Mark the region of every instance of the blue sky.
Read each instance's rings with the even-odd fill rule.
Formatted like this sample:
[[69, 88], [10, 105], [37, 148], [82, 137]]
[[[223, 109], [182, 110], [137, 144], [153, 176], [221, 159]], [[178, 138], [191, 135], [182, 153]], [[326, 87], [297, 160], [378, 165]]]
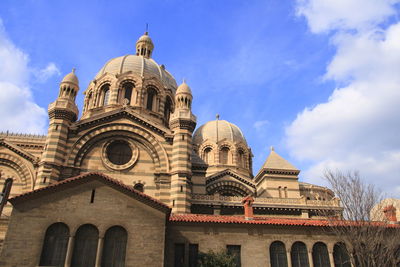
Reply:
[[[321, 176], [324, 168], [348, 170], [358, 169], [368, 182], [376, 184], [391, 196], [400, 196], [400, 143], [399, 139], [400, 109], [395, 100], [399, 101], [400, 43], [399, 0], [362, 0], [236, 1], [51, 1], [37, 0], [23, 1], [3, 0], [0, 4], [0, 102], [0, 130], [46, 133], [46, 106], [55, 99], [58, 93], [58, 85], [63, 76], [76, 66], [82, 93], [104, 63], [111, 58], [134, 52], [135, 41], [145, 31], [145, 24], [149, 22], [149, 32], [155, 44], [153, 58], [160, 64], [165, 64], [179, 84], [184, 77], [192, 89], [194, 96], [193, 106], [199, 125], [214, 119], [217, 114], [241, 128], [254, 154], [254, 173], [258, 171], [268, 154], [270, 146], [302, 170], [301, 180], [322, 184]], [[81, 93], [77, 103], [81, 108], [83, 98]]]

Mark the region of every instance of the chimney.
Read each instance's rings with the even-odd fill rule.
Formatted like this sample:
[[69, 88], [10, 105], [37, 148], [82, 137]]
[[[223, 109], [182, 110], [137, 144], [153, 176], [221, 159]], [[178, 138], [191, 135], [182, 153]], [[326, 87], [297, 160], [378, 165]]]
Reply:
[[395, 223], [397, 222], [396, 213], [396, 208], [392, 205], [388, 205], [390, 206], [386, 206], [383, 210], [383, 212], [388, 222]]
[[242, 201], [243, 207], [244, 205], [244, 210], [245, 220], [252, 220], [253, 218], [253, 209], [252, 204], [253, 206], [254, 201], [253, 197], [249, 195], [250, 196], [245, 197]]

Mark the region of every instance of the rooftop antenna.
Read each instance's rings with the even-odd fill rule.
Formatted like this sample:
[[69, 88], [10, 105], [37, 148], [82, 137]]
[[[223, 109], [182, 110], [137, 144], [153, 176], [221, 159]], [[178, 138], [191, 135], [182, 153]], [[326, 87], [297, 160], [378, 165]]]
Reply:
[[146, 23], [146, 31], [145, 31], [147, 35], [148, 33], [148, 23]]

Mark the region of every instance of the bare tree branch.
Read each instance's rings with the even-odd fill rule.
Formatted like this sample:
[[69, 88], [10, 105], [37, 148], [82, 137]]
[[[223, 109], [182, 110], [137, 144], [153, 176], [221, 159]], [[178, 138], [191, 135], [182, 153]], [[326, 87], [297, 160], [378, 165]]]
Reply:
[[325, 179], [329, 182], [331, 188], [340, 200], [344, 210], [342, 216], [333, 215], [325, 211], [321, 211], [322, 215], [327, 217], [329, 221], [329, 231], [333, 232], [345, 244], [352, 255], [351, 259], [353, 266], [368, 267], [396, 266], [400, 266], [400, 224], [389, 222], [384, 218], [378, 218], [379, 221], [372, 221], [371, 216], [376, 220], [376, 216], [372, 212], [374, 207], [379, 206], [383, 199], [383, 194], [378, 189], [371, 185], [364, 182], [357, 171], [344, 173], [340, 171], [336, 171], [326, 170], [324, 174]]

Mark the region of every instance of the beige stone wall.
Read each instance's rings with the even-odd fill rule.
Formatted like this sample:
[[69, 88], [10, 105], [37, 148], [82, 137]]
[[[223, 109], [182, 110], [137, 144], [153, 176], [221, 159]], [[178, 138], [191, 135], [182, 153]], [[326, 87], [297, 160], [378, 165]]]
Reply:
[[[128, 234], [126, 257], [126, 266], [163, 266], [165, 226], [165, 214], [148, 206], [97, 181], [93, 181], [43, 198], [26, 202], [18, 206], [18, 209], [14, 208], [2, 253], [0, 259], [0, 266], [6, 267], [17, 266], [38, 266], [46, 228], [56, 222], [64, 222], [70, 229], [70, 234], [74, 235], [79, 226], [89, 223], [97, 227], [102, 237], [108, 228], [115, 225], [119, 225], [125, 228]], [[96, 189], [94, 204], [90, 203], [92, 188]]]
[[300, 241], [306, 244], [309, 256], [309, 260], [312, 259], [312, 247], [317, 242], [322, 242], [326, 244], [332, 261], [333, 261], [332, 255], [334, 246], [337, 241], [334, 236], [328, 235], [327, 232], [315, 227], [272, 226], [248, 225], [206, 224], [174, 223], [169, 226], [167, 231], [166, 264], [167, 267], [173, 267], [174, 263], [174, 243], [185, 243], [185, 262], [188, 263], [188, 250], [189, 244], [198, 244], [200, 252], [207, 252], [210, 250], [217, 251], [226, 250], [227, 245], [241, 245], [241, 259], [242, 267], [259, 267], [270, 266], [269, 246], [275, 241], [282, 241], [285, 245], [287, 252], [289, 267], [291, 267], [290, 260], [290, 248], [294, 242]]
[[129, 169], [121, 171], [117, 171], [107, 168], [103, 162], [102, 158], [103, 146], [110, 139], [103, 139], [96, 143], [86, 155], [82, 162], [81, 169], [81, 173], [96, 172], [101, 172], [115, 179], [122, 181], [124, 184], [132, 186], [136, 183], [142, 183], [144, 186], [144, 192], [149, 195], [155, 197], [156, 193], [155, 176], [154, 177], [155, 169], [153, 160], [148, 150], [140, 143], [132, 139], [121, 136], [121, 140], [128, 140], [139, 148], [139, 155], [136, 163]]
[[257, 188], [258, 196], [261, 197], [286, 198], [300, 198], [300, 193], [298, 180], [297, 176], [281, 175], [265, 175], [265, 177], [257, 184]]

